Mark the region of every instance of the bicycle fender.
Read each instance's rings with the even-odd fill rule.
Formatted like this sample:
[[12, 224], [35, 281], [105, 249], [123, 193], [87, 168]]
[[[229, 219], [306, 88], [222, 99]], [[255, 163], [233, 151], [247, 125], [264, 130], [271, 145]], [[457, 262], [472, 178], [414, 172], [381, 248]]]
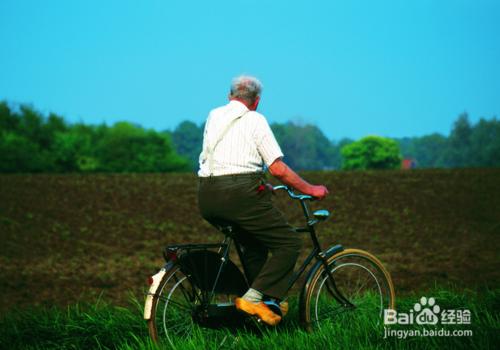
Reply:
[[[305, 304], [305, 299], [307, 290], [311, 283], [314, 276], [317, 272], [323, 265], [322, 261], [318, 260], [309, 271], [306, 278], [304, 283], [302, 289], [300, 296], [300, 304], [301, 306]], [[343, 246], [339, 244], [331, 247], [326, 250], [326, 251], [322, 253], [327, 260], [334, 255], [344, 250]], [[300, 307], [300, 311], [302, 314], [303, 307]], [[301, 319], [303, 319], [302, 316], [301, 314]]]
[[170, 262], [160, 269], [156, 274], [152, 276], [152, 283], [147, 294], [144, 309], [144, 320], [148, 320], [151, 318], [153, 299], [162, 280], [168, 270], [170, 270], [174, 263]]

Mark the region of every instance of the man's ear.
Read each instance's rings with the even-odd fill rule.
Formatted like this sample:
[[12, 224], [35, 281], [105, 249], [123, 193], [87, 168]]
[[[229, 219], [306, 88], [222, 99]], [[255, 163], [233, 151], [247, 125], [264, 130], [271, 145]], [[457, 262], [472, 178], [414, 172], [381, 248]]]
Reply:
[[257, 96], [255, 100], [253, 105], [252, 106], [252, 110], [254, 110], [254, 112], [257, 108], [260, 101], [260, 96]]

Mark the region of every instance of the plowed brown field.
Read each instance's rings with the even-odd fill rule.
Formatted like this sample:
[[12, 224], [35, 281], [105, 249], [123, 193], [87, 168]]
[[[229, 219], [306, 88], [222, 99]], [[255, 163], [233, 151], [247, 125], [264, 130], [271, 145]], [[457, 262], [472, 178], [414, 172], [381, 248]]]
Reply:
[[[183, 242], [217, 242], [223, 237], [199, 216], [196, 202], [197, 180], [192, 174], [129, 174], [124, 175], [0, 175], [0, 311], [16, 305], [50, 304], [65, 305], [82, 300], [93, 301], [100, 295], [117, 303], [125, 303], [131, 292], [139, 296], [145, 290], [147, 277], [164, 264], [160, 253], [165, 245]], [[404, 293], [438, 285], [451, 284], [460, 288], [498, 287], [500, 283], [500, 169], [465, 169], [458, 170], [381, 171], [375, 172], [311, 172], [302, 174], [312, 183], [325, 183], [332, 193], [326, 200], [312, 204], [314, 209], [326, 208], [332, 212], [332, 218], [318, 227], [323, 246], [337, 243], [370, 251], [383, 261], [391, 273], [398, 293]], [[302, 223], [301, 209], [282, 192], [276, 198], [277, 204], [295, 225]]]

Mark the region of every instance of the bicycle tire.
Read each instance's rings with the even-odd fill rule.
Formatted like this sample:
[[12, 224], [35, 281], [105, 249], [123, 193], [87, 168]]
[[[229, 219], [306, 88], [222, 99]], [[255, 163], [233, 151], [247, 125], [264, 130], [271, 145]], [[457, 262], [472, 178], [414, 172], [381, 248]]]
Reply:
[[[220, 348], [224, 346], [230, 346], [236, 339], [229, 330], [219, 329], [217, 325], [213, 327], [201, 326], [195, 321], [196, 308], [200, 306], [203, 298], [202, 294], [208, 292], [200, 290], [192, 281], [192, 278], [182, 270], [180, 266], [174, 265], [163, 277], [158, 288], [157, 294], [153, 296], [151, 311], [151, 316], [147, 321], [148, 328], [151, 339], [156, 343], [162, 345], [166, 345], [173, 349], [180, 348], [178, 344], [197, 336], [205, 341], [207, 346], [212, 347]], [[235, 296], [222, 293], [215, 293], [209, 302], [213, 304], [220, 302], [230, 303]]]
[[[148, 329], [151, 337], [154, 342], [159, 343], [164, 342], [166, 339], [172, 346], [176, 346], [171, 335], [169, 339], [169, 331], [167, 326], [163, 325], [162, 306], [161, 307], [162, 302], [171, 302], [168, 298], [168, 296], [172, 296], [172, 288], [175, 288], [179, 280], [183, 282], [186, 278], [178, 266], [173, 266], [164, 276], [160, 283], [157, 293], [153, 298], [150, 319], [147, 320]], [[185, 331], [190, 332], [194, 326], [188, 324]], [[184, 320], [191, 320], [191, 316], [189, 313], [189, 317], [184, 318]], [[188, 310], [191, 310], [191, 305], [188, 305]], [[175, 306], [172, 301], [172, 306]]]
[[305, 295], [301, 299], [301, 320], [305, 330], [312, 331], [333, 322], [357, 321], [355, 316], [359, 316], [358, 321], [362, 318], [367, 318], [379, 324], [385, 309], [394, 309], [395, 301], [395, 293], [391, 276], [381, 262], [373, 255], [365, 251], [357, 249], [347, 249], [334, 255], [327, 259], [327, 264], [338, 289], [354, 307], [340, 303], [329, 291], [331, 284], [327, 287], [329, 276], [323, 264], [319, 267], [310, 280], [309, 286], [305, 291]]

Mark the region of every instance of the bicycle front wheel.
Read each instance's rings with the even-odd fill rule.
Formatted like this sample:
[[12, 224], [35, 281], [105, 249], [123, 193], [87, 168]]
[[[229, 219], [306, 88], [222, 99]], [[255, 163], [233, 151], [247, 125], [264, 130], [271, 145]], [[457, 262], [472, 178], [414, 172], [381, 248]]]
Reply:
[[[345, 326], [349, 326], [349, 323], [377, 325], [382, 320], [384, 309], [394, 309], [395, 295], [393, 284], [390, 275], [380, 261], [373, 255], [365, 251], [357, 249], [347, 249], [330, 257], [327, 263], [330, 273], [329, 275], [324, 265], [319, 268], [311, 279], [304, 298], [302, 298], [301, 313], [302, 322], [305, 328], [310, 331], [316, 329], [326, 327], [334, 322], [340, 322]], [[345, 299], [339, 298], [335, 291], [335, 287]], [[329, 277], [333, 277], [333, 282]]]

